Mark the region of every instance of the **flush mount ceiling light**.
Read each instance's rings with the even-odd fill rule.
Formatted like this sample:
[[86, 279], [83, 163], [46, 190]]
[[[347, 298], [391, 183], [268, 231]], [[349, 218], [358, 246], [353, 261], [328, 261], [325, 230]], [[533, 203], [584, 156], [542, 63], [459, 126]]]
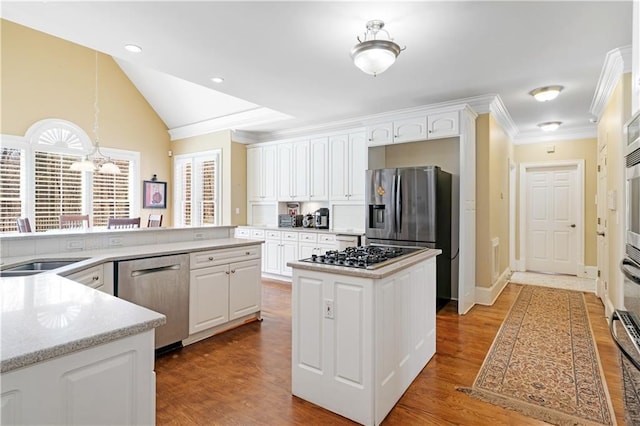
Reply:
[[553, 131], [557, 130], [562, 123], [563, 122], [556, 121], [552, 121], [554, 122], [546, 122], [538, 124], [538, 128], [539, 127], [544, 131]]
[[215, 83], [219, 83], [217, 84], [224, 82], [224, 78], [217, 76], [216, 77], [212, 77], [211, 80]]
[[124, 46], [127, 51], [134, 53], [140, 53], [142, 52], [142, 48], [140, 46], [133, 44], [128, 44]]
[[552, 86], [540, 87], [529, 92], [529, 94], [535, 98], [538, 102], [544, 102], [552, 100], [556, 98], [560, 93], [563, 89], [563, 86], [557, 85]]
[[81, 161], [77, 161], [71, 164], [70, 170], [79, 171], [86, 171], [93, 172], [98, 171], [102, 173], [117, 174], [121, 173], [120, 168], [108, 157], [101, 153], [99, 146], [98, 127], [98, 116], [99, 112], [98, 103], [98, 54], [96, 50], [95, 55], [95, 90], [94, 113], [94, 124], [93, 131], [95, 139], [95, 143], [90, 154], [84, 157]]
[[[364, 34], [364, 41], [357, 37], [359, 43], [354, 46], [351, 51], [351, 56], [356, 66], [365, 73], [375, 76], [383, 72], [391, 66], [395, 61], [400, 52], [406, 49], [406, 47], [400, 48], [400, 46], [394, 42], [387, 31], [383, 29], [385, 23], [380, 20], [372, 20], [367, 22], [366, 26], [367, 30]], [[386, 39], [378, 39], [378, 35], [382, 32], [386, 34]]]

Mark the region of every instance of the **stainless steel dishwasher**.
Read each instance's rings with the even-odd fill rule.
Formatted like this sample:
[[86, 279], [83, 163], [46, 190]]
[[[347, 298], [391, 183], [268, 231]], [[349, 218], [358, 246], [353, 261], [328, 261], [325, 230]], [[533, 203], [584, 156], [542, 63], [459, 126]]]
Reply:
[[189, 336], [189, 254], [182, 254], [138, 259], [117, 262], [117, 290], [116, 294], [118, 297], [160, 313], [166, 315], [166, 324], [155, 329], [155, 349], [182, 345], [181, 341]]

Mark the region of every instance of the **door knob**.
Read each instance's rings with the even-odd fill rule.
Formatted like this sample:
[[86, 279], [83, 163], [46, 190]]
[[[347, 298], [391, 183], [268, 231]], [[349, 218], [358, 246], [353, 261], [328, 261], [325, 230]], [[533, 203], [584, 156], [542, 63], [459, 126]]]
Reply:
[[576, 225], [574, 224], [568, 225], [572, 228], [576, 228]]
[[600, 236], [604, 237], [605, 235], [605, 233], [603, 232], [597, 232], [597, 235]]

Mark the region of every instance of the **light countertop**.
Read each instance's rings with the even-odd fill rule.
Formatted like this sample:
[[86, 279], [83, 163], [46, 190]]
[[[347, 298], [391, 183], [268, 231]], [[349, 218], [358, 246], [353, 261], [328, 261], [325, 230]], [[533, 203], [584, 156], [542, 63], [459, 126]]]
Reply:
[[410, 266], [434, 257], [442, 253], [441, 249], [433, 249], [425, 248], [406, 257], [401, 258], [397, 261], [376, 269], [365, 269], [316, 263], [297, 261], [293, 261], [286, 263], [289, 267], [328, 273], [374, 279], [379, 279], [384, 278]]
[[0, 278], [1, 341], [0, 356], [0, 372], [3, 373], [38, 362], [149, 330], [164, 324], [166, 320], [164, 315], [72, 281], [62, 276], [105, 262], [148, 257], [161, 255], [256, 245], [263, 242], [243, 239], [224, 238], [210, 240], [181, 242], [158, 245], [147, 245], [41, 255], [4, 258], [4, 267], [40, 259], [87, 258], [79, 262], [51, 271], [24, 277]]

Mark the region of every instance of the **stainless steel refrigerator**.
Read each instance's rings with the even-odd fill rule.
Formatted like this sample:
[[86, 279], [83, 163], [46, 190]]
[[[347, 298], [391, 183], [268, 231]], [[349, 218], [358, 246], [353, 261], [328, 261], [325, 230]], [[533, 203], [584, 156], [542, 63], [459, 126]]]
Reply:
[[441, 249], [443, 253], [436, 258], [437, 276], [437, 304], [438, 310], [451, 299], [451, 233], [452, 211], [452, 175], [442, 170], [437, 166], [366, 170], [366, 195], [366, 235], [368, 243], [375, 244], [428, 247]]

